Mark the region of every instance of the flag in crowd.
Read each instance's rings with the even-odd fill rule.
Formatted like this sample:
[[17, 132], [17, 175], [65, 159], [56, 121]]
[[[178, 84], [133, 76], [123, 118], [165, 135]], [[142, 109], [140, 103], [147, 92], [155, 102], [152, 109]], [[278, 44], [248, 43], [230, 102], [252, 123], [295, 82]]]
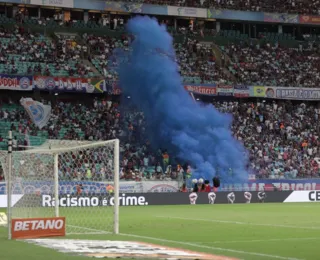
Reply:
[[40, 129], [42, 129], [48, 122], [50, 118], [51, 114], [51, 106], [49, 105], [45, 105], [41, 102], [35, 101], [31, 98], [23, 98], [19, 101], [24, 108], [28, 114], [33, 123]]

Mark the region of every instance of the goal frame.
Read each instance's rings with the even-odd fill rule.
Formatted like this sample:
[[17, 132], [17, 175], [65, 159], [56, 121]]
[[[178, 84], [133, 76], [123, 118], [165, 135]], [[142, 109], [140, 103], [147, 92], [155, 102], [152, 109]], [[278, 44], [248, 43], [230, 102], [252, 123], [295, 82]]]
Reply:
[[[114, 195], [113, 218], [113, 234], [119, 234], [119, 177], [120, 167], [119, 163], [120, 157], [120, 147], [119, 149], [120, 144], [119, 139], [112, 139], [114, 140], [92, 142], [88, 144], [83, 144], [76, 147], [79, 148], [84, 149], [107, 144], [114, 143], [113, 151], [114, 155], [113, 163], [114, 169], [114, 173], [113, 175], [114, 181], [113, 185], [114, 187], [113, 191]], [[12, 234], [11, 230], [12, 226], [12, 183], [13, 151], [12, 147], [13, 147], [12, 131], [9, 131], [8, 136], [8, 171], [6, 183], [7, 197], [7, 215], [8, 239], [11, 240], [12, 238]], [[39, 154], [52, 154], [54, 157], [54, 170], [53, 174], [54, 180], [54, 193], [55, 201], [58, 202], [59, 200], [59, 154], [63, 152], [68, 152], [72, 151], [75, 147], [53, 148], [49, 147], [49, 149], [33, 149], [24, 151], [24, 153], [31, 153], [34, 151]], [[55, 217], [59, 217], [59, 208], [60, 210], [59, 203], [55, 203], [55, 207], [54, 211]], [[65, 140], [68, 141], [73, 141], [71, 140]]]

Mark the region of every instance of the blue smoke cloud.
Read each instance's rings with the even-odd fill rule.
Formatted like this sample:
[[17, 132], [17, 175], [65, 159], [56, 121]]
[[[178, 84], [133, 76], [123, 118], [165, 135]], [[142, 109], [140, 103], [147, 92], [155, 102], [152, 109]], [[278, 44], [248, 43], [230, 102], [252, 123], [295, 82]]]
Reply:
[[175, 55], [172, 37], [168, 34], [164, 25], [159, 25], [155, 19], [139, 16], [130, 20], [127, 25], [127, 32], [135, 36], [131, 43], [131, 51], [116, 50], [114, 54], [116, 58], [122, 60], [117, 68], [120, 86], [125, 95], [130, 95], [133, 103], [145, 114], [145, 118], [148, 125], [148, 136], [153, 144], [160, 148], [167, 148], [171, 157], [175, 156], [184, 160], [196, 169], [193, 177], [200, 177], [211, 180], [217, 173], [223, 181], [230, 182], [247, 180], [246, 166], [247, 162], [244, 147], [233, 138], [230, 128], [233, 118], [229, 115], [220, 113], [211, 105], [203, 106], [193, 100], [184, 88], [178, 70], [178, 66], [175, 60]]

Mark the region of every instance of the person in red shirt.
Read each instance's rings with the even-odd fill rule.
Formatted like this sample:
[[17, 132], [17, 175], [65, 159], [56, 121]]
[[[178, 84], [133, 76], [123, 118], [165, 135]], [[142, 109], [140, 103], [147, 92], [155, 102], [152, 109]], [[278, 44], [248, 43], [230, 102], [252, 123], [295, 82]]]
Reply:
[[82, 184], [80, 184], [76, 186], [77, 194], [79, 197], [81, 195], [82, 191]]
[[206, 192], [205, 189], [205, 184], [203, 183], [200, 188], [199, 191], [200, 192]]
[[187, 192], [188, 191], [186, 187], [186, 186], [185, 182], [180, 189], [180, 192]]
[[205, 192], [209, 192], [207, 193], [211, 192], [211, 188], [209, 180], [205, 180]]

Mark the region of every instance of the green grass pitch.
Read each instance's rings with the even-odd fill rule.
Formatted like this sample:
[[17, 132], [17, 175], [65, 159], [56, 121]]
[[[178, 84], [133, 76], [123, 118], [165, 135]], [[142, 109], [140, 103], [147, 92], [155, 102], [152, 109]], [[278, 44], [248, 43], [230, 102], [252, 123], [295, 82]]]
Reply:
[[[207, 252], [219, 255], [232, 256], [242, 259], [255, 260], [261, 259], [306, 260], [315, 260], [320, 259], [320, 203], [291, 203], [289, 204], [244, 204], [222, 205], [204, 205], [125, 207], [120, 207], [120, 229], [121, 235], [116, 236], [107, 234], [90, 235], [86, 234], [78, 235], [68, 235], [67, 238], [111, 240], [127, 240], [140, 241], [203, 252]], [[8, 241], [6, 228], [0, 227], [0, 260], [7, 260], [69, 260], [84, 259], [84, 257], [67, 255], [26, 243], [22, 241]], [[84, 214], [77, 208], [77, 218], [90, 218], [92, 223], [90, 228], [99, 230], [103, 225], [104, 215], [99, 209], [99, 214], [95, 214], [95, 208], [84, 209]], [[67, 225], [71, 224], [67, 214], [74, 216], [70, 207], [61, 213], [67, 216]]]

